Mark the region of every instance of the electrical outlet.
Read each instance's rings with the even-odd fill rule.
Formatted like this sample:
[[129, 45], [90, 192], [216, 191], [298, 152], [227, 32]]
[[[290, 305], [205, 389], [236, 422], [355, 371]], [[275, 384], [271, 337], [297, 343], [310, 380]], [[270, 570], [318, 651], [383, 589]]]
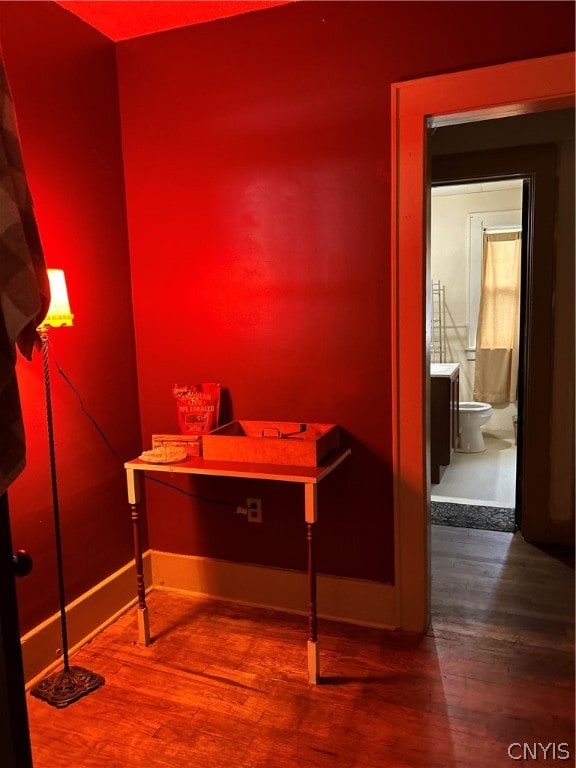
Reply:
[[257, 523], [262, 523], [262, 503], [260, 498], [248, 498], [246, 503], [247, 509], [247, 516], [248, 522]]

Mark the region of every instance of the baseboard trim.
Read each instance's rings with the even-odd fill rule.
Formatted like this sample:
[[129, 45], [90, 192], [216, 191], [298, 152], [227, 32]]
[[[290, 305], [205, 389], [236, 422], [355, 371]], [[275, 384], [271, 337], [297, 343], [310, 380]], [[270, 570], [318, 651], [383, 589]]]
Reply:
[[[66, 606], [66, 617], [69, 651], [70, 656], [83, 645], [94, 637], [105, 627], [113, 622], [136, 602], [136, 578], [135, 563], [132, 561], [99, 583]], [[27, 689], [61, 665], [61, 636], [60, 613], [58, 612], [21, 637], [24, 674]], [[146, 583], [152, 584], [151, 552], [147, 552], [143, 557]]]
[[[221, 600], [304, 615], [307, 611], [307, 573], [298, 571], [148, 550], [143, 556], [145, 579], [149, 592], [153, 589], [176, 591], [213, 600]], [[396, 629], [395, 591], [393, 586], [372, 581], [318, 574], [318, 615], [322, 618], [387, 629]], [[70, 656], [136, 603], [136, 580], [135, 565], [132, 561], [67, 605], [66, 612]], [[25, 681], [27, 690], [62, 665], [60, 615], [56, 613], [21, 638]]]
[[[177, 590], [185, 593], [249, 605], [300, 614], [307, 614], [307, 574], [303, 572], [259, 565], [232, 562], [200, 557], [152, 551], [152, 570], [154, 587], [158, 589]], [[395, 629], [395, 591], [392, 585], [367, 580], [319, 574], [317, 581], [318, 615], [323, 618], [388, 629]]]

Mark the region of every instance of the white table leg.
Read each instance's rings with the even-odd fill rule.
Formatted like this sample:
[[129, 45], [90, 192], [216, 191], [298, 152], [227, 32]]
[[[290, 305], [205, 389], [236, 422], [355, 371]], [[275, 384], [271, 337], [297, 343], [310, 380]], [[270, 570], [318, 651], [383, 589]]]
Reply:
[[150, 644], [150, 632], [148, 608], [146, 602], [145, 586], [142, 551], [139, 508], [140, 494], [139, 480], [134, 470], [127, 468], [128, 495], [131, 511], [133, 526], [134, 550], [136, 569], [138, 604], [137, 614], [138, 620], [138, 639], [141, 644], [146, 645]]
[[315, 542], [314, 538], [317, 515], [317, 489], [315, 484], [307, 483], [305, 487], [305, 516], [307, 527], [308, 553], [308, 584], [309, 606], [309, 637], [307, 645], [308, 655], [308, 674], [309, 684], [317, 685], [320, 676], [319, 659], [319, 652], [317, 636], [317, 586], [315, 554]]

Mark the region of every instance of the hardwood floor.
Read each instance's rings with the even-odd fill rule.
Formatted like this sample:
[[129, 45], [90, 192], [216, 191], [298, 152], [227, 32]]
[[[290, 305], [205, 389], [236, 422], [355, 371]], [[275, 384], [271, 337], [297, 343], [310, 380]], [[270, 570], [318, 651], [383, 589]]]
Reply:
[[74, 656], [71, 662], [104, 675], [107, 684], [62, 711], [28, 695], [35, 768], [374, 768], [482, 768], [530, 764], [534, 761], [511, 760], [507, 751], [510, 743], [569, 743], [570, 758], [547, 764], [574, 765], [574, 720], [573, 569], [510, 534], [433, 526], [433, 625], [425, 637], [320, 621], [322, 684], [310, 688], [306, 673], [306, 618], [164, 592], [153, 592], [149, 601], [154, 641], [147, 649], [136, 645], [136, 612], [127, 613]]

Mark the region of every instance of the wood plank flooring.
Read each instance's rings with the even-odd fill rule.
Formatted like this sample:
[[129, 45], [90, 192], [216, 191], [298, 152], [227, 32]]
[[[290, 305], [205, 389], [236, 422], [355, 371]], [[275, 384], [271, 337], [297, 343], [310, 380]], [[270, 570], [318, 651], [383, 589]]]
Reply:
[[574, 701], [573, 568], [526, 544], [518, 535], [433, 526], [433, 622], [429, 633], [422, 637], [319, 620], [322, 684], [310, 688], [306, 673], [307, 618], [155, 591], [149, 601], [154, 642], [146, 649], [136, 644], [136, 612], [128, 612], [75, 655], [71, 662], [105, 675], [106, 685], [61, 711], [28, 695], [28, 703], [35, 768], [387, 768], [482, 768], [532, 764], [508, 757], [508, 745], [514, 742], [569, 743], [570, 759], [546, 764], [574, 765]]

